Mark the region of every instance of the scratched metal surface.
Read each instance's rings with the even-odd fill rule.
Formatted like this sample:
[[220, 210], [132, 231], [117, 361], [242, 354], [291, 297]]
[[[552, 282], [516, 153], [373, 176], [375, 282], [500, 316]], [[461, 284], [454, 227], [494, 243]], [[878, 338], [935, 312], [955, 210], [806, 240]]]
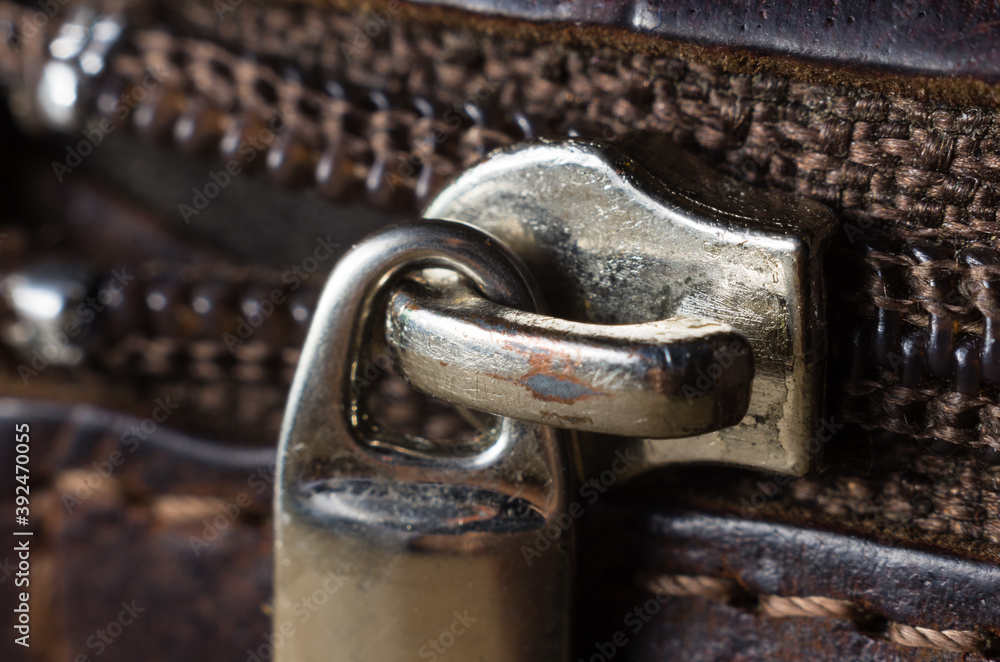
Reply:
[[798, 474], [805, 472], [814, 453], [807, 448], [817, 429], [822, 392], [825, 347], [822, 323], [823, 282], [819, 259], [822, 244], [833, 228], [832, 217], [820, 206], [757, 191], [707, 173], [704, 166], [676, 147], [645, 137], [626, 145], [626, 151], [598, 142], [541, 143], [505, 150], [461, 177], [437, 198], [424, 215], [470, 223], [495, 235], [523, 259], [540, 284], [553, 315], [570, 320], [608, 324], [638, 324], [680, 315], [725, 322], [746, 338], [753, 350], [755, 378], [748, 413], [737, 426], [687, 440], [635, 440], [645, 465], [683, 461], [720, 461]]
[[[472, 409], [555, 426], [608, 434], [660, 438], [691, 437], [739, 423], [748, 408], [753, 372], [752, 351], [744, 339], [726, 324], [701, 318], [677, 317], [635, 325], [599, 325], [574, 322], [516, 310], [487, 301], [464, 284], [446, 281], [416, 282], [401, 282], [390, 298], [386, 328], [387, 346], [402, 374], [415, 388]], [[719, 372], [716, 380], [703, 377], [715, 370]]]

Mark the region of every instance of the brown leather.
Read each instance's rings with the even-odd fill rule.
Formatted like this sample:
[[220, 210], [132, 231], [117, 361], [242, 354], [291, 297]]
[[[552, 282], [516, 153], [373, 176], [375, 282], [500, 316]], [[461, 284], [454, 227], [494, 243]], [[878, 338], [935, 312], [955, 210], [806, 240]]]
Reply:
[[[34, 481], [40, 490], [35, 513], [35, 614], [55, 634], [36, 647], [51, 660], [70, 660], [79, 652], [108, 660], [135, 660], [152, 644], [173, 659], [245, 660], [253, 652], [267, 660], [266, 602], [270, 593], [270, 540], [267, 527], [274, 456], [270, 451], [195, 440], [160, 428], [136, 445], [129, 433], [140, 421], [91, 409], [8, 399], [0, 402], [5, 413], [0, 425], [29, 420], [32, 427]], [[631, 660], [679, 654], [694, 660], [727, 660], [739, 650], [745, 659], [809, 659], [822, 654], [857, 660], [953, 660], [957, 650], [993, 654], [1000, 623], [1000, 566], [936, 549], [917, 549], [888, 538], [879, 540], [788, 522], [660, 509], [653, 500], [608, 496], [588, 515], [583, 618], [596, 621], [580, 630], [580, 654], [612, 641], [616, 627], [629, 632]], [[105, 642], [100, 634], [128, 608], [145, 610], [119, 636]], [[666, 596], [643, 628], [625, 613], [650, 603], [657, 590]]]
[[[78, 655], [104, 661], [148, 659], [246, 661], [245, 647], [265, 645], [270, 626], [265, 607], [271, 592], [271, 546], [269, 516], [274, 470], [274, 450], [241, 447], [192, 438], [142, 420], [87, 407], [7, 398], [0, 401], [0, 426], [13, 431], [15, 423], [29, 423], [31, 438], [31, 605], [33, 625], [30, 651], [13, 644], [12, 637], [3, 637], [0, 648], [5, 660], [79, 661]], [[14, 589], [10, 563], [18, 560], [7, 555], [0, 575], [3, 630], [12, 633]], [[0, 444], [1, 466], [13, 467], [13, 433]], [[14, 494], [13, 471], [5, 471], [0, 483], [4, 500]], [[17, 541], [5, 526], [4, 549], [11, 550]], [[12, 513], [14, 504], [7, 500], [2, 511]]]
[[998, 654], [1000, 567], [929, 549], [921, 550], [795, 524], [685, 511], [661, 510], [645, 501], [610, 499], [590, 523], [589, 574], [591, 585], [603, 586], [605, 591], [589, 596], [590, 608], [600, 612], [591, 649], [598, 651], [618, 627], [630, 637], [626, 659], [757, 660], [847, 659], [864, 660], [956, 659], [953, 654], [966, 653], [974, 660]]
[[936, 552], [880, 544], [876, 541], [829, 531], [761, 520], [719, 516], [693, 512], [643, 511], [640, 504], [633, 503], [638, 515], [617, 514], [644, 527], [639, 535], [617, 541], [644, 571], [660, 574], [704, 575], [734, 579], [742, 589], [751, 593], [790, 596], [821, 596], [850, 601], [877, 618], [931, 628], [963, 630], [982, 629], [1000, 633], [1000, 611], [996, 610], [1000, 587], [1000, 567]]
[[[629, 640], [627, 646], [613, 658], [630, 662], [656, 662], [674, 660], [689, 662], [775, 661], [786, 662], [982, 662], [987, 658], [977, 655], [901, 646], [860, 633], [848, 624], [833, 620], [806, 618], [774, 619], [758, 616], [749, 611], [700, 597], [673, 597], [638, 633], [624, 623], [624, 611], [607, 617], [620, 628], [586, 643], [578, 658], [588, 662], [601, 662], [610, 658], [601, 655], [600, 646], [606, 646], [616, 631]], [[638, 596], [635, 604], [640, 605], [645, 601]]]
[[[150, 504], [135, 505], [113, 496], [89, 499], [77, 512], [52, 522], [49, 536], [52, 546], [50, 575], [44, 579], [53, 583], [51, 612], [39, 614], [56, 638], [40, 642], [43, 649], [53, 643], [52, 660], [74, 660], [80, 652], [94, 659], [124, 661], [153, 659], [152, 650], [171, 660], [247, 660], [245, 651], [265, 644], [271, 625], [266, 610], [271, 591], [271, 539], [268, 527], [229, 520], [222, 509], [235, 503], [229, 494], [210, 505], [199, 499], [193, 513], [177, 513], [183, 508], [162, 498]], [[124, 624], [120, 638], [102, 637], [102, 630], [113, 636], [115, 620]], [[120, 613], [142, 610], [129, 625]], [[192, 539], [206, 539], [204, 546], [193, 551]], [[206, 530], [217, 531], [210, 540]]]
[[602, 28], [620, 40], [632, 35], [665, 44], [681, 42], [732, 55], [772, 56], [844, 71], [846, 78], [866, 71], [952, 79], [976, 79], [992, 85], [1000, 81], [1000, 7], [991, 2], [975, 2], [952, 5], [926, 0], [904, 3], [891, 0], [843, 0], [833, 3], [812, 0], [775, 3], [734, 2], [727, 0], [621, 0], [583, 3], [577, 0], [410, 0], [416, 4], [459, 9], [486, 15], [543, 23], [549, 31], [581, 32], [581, 28]]
[[[0, 428], [12, 430], [17, 422], [30, 425], [31, 529], [32, 657], [9, 636], [0, 641], [2, 660], [77, 661], [78, 654], [110, 662], [143, 659], [186, 660], [267, 660], [271, 658], [269, 607], [272, 569], [271, 504], [275, 474], [274, 446], [243, 446], [229, 441], [200, 438], [173, 430], [170, 417], [162, 425], [155, 422], [177, 405], [167, 396], [151, 402], [148, 418], [139, 418], [86, 405], [7, 397], [0, 399]], [[370, 397], [382, 420], [395, 429], [432, 438], [454, 438], [466, 432], [461, 420], [439, 403], [421, 404], [399, 379], [381, 379]], [[12, 554], [0, 560], [0, 627], [12, 632], [17, 558]], [[114, 638], [101, 635], [126, 607], [144, 610]], [[3, 512], [13, 513], [14, 473], [0, 475]], [[0, 442], [0, 467], [14, 466], [14, 434]], [[9, 551], [18, 541], [7, 527], [2, 537]], [[160, 651], [161, 658], [151, 657], [150, 650]]]

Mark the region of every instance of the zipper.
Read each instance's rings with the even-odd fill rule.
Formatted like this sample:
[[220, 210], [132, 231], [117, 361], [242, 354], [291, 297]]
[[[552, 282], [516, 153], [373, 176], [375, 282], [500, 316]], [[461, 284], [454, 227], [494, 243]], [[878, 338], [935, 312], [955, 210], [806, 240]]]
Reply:
[[[377, 88], [355, 83], [349, 70], [341, 83], [308, 84], [309, 66], [274, 74], [281, 60], [295, 55], [259, 47], [252, 59], [231, 54], [250, 42], [252, 31], [221, 32], [222, 48], [196, 36], [210, 29], [202, 15], [190, 14], [191, 38], [149, 30], [136, 33], [132, 42], [108, 51], [111, 74], [94, 97], [94, 108], [131, 125], [141, 135], [195, 154], [215, 154], [251, 168], [242, 148], [270, 132], [274, 138], [256, 152], [273, 182], [288, 188], [313, 187], [336, 202], [364, 200], [372, 206], [392, 210], [422, 207], [433, 198], [443, 183], [495, 147], [542, 135], [582, 135], [568, 124], [551, 125], [523, 114], [488, 117], [471, 106], [452, 127], [437, 100]], [[875, 240], [860, 253], [847, 251], [868, 286], [869, 301], [845, 293], [837, 303], [868, 314], [835, 320], [832, 382], [842, 390], [838, 415], [865, 428], [927, 441], [936, 452], [967, 448], [991, 463], [1000, 462], [994, 412], [1000, 365], [993, 318], [977, 311], [998, 309], [992, 297], [1000, 276], [998, 253], [984, 246], [944, 247], [928, 243], [902, 247]], [[320, 369], [323, 361], [299, 361], [299, 350], [317, 304], [315, 289], [302, 292], [289, 305], [268, 311], [265, 305], [277, 282], [277, 274], [216, 264], [178, 266], [151, 262], [135, 266], [140, 282], [106, 301], [107, 312], [78, 345], [62, 346], [52, 361], [134, 379], [151, 376], [206, 383], [225, 380], [286, 386], [297, 366], [301, 374]], [[350, 585], [360, 595], [340, 598], [346, 609], [335, 618], [318, 619], [302, 646], [359, 636], [357, 607], [376, 585], [387, 603], [400, 600], [399, 586], [411, 586], [428, 554], [446, 555], [458, 547], [438, 520], [417, 520], [394, 534], [420, 541], [414, 567], [402, 564], [393, 582], [389, 572], [402, 557], [392, 545], [383, 558], [377, 535], [340, 535], [317, 546], [315, 537], [345, 503], [368, 516], [385, 501], [397, 505], [402, 492], [386, 491], [367, 476], [319, 476], [336, 464], [320, 453], [297, 474], [288, 469], [278, 501], [278, 603], [284, 614], [321, 577]], [[88, 297], [113, 290], [113, 276], [94, 276], [48, 263], [22, 267], [4, 277], [3, 340], [14, 352], [30, 354], [52, 338], [18, 294], [26, 288], [49, 293], [70, 310]], [[566, 458], [559, 457], [549, 468], [545, 508], [519, 502], [522, 474], [496, 484], [519, 495], [508, 502], [491, 493], [443, 489], [430, 496], [438, 508], [450, 500], [474, 507], [455, 528], [486, 521], [485, 513], [500, 510], [499, 526], [534, 527], [535, 507], [548, 519], [565, 504], [552, 505], [566, 494]], [[541, 586], [553, 608], [542, 608], [551, 619], [568, 613], [570, 562], [560, 556], [541, 581], [527, 571], [513, 581], [536, 597]], [[309, 46], [282, 33], [282, 13], [251, 13], [249, 21], [275, 31], [254, 35], [268, 43]], [[166, 81], [132, 109], [126, 101], [152, 71]], [[283, 434], [284, 462], [293, 462], [298, 438], [294, 420]], [[564, 638], [530, 630], [519, 637], [556, 648], [565, 645]], [[488, 630], [505, 632], [508, 609], [492, 604]], [[322, 390], [315, 386], [292, 391], [291, 412]], [[403, 596], [415, 605], [427, 602], [425, 589]], [[375, 531], [388, 523], [364, 518], [359, 529]], [[566, 530], [557, 545], [569, 557], [572, 543]], [[561, 447], [543, 439], [549, 462]], [[329, 564], [340, 555], [359, 560], [346, 566]], [[509, 649], [508, 659], [524, 659], [524, 647]], [[427, 494], [402, 494], [421, 506]], [[540, 622], [548, 629], [567, 630], [567, 624]], [[470, 529], [480, 540], [494, 530]], [[552, 651], [539, 650], [538, 659], [553, 659]], [[471, 637], [458, 645], [477, 651]], [[431, 481], [443, 483], [444, 468]], [[303, 651], [283, 651], [289, 659]]]
[[[179, 151], [239, 160], [242, 168], [262, 168], [277, 185], [298, 189], [306, 185], [337, 202], [362, 201], [383, 209], [421, 209], [448, 180], [497, 146], [545, 136], [616, 136], [635, 129], [672, 130], [655, 115], [635, 115], [665, 65], [643, 54], [614, 66], [597, 51], [589, 61], [577, 53], [548, 49], [535, 57], [536, 70], [523, 70], [528, 58], [504, 68], [497, 63], [498, 42], [466, 30], [439, 32], [393, 13], [348, 13], [304, 7], [266, 7], [250, 2], [223, 16], [201, 3], [169, 4], [129, 3], [118, 40], [106, 53], [107, 65], [83, 88], [81, 115], [110, 118], [147, 139], [167, 142]], [[947, 246], [928, 243], [908, 248], [869, 230], [863, 240], [838, 255], [860, 276], [834, 298], [853, 312], [833, 338], [851, 338], [834, 347], [843, 416], [862, 427], [925, 440], [936, 448], [973, 447], [985, 460], [1000, 461], [1000, 419], [995, 406], [1000, 377], [995, 293], [1000, 277], [1000, 252], [982, 244]], [[148, 317], [144, 338], [127, 361], [110, 346], [85, 348], [85, 363], [101, 370], [138, 375], [170, 370], [173, 376], [209, 380], [220, 376], [289, 382], [301, 328], [283, 312], [258, 359], [234, 360], [229, 352], [206, 351], [193, 357], [184, 347], [190, 338], [209, 333], [222, 336], [191, 303], [207, 300], [187, 283], [161, 294], [193, 327], [164, 334], [141, 291], [127, 294], [129, 308]], [[28, 47], [0, 56], [0, 75], [24, 87], [49, 58], [40, 47]], [[26, 32], [31, 9], [0, 2], [0, 16], [11, 27], [10, 43], [37, 45]], [[587, 103], [610, 104], [601, 85], [622, 99], [603, 127], [588, 120]], [[169, 361], [142, 360], [158, 337], [177, 345]], [[239, 277], [221, 274], [221, 299], [241, 300]], [[151, 70], [162, 74], [162, 83], [139, 100], [136, 93]], [[581, 90], [575, 73], [586, 70], [593, 87]], [[576, 81], [566, 88], [550, 87], [560, 77]], [[511, 47], [525, 56], [529, 45]]]
[[[135, 274], [137, 280], [103, 308], [80, 341], [74, 341], [76, 368], [125, 379], [164, 378], [202, 383], [226, 382], [288, 386], [317, 301], [320, 277], [307, 282], [266, 316], [262, 307], [272, 291], [289, 289], [277, 271], [218, 263], [190, 265], [151, 261], [123, 267], [125, 272]], [[837, 324], [848, 332], [830, 334], [838, 415], [866, 429], [926, 440], [938, 451], [954, 451], [956, 446], [972, 448], [991, 463], [999, 461], [988, 440], [991, 432], [977, 411], [994, 403], [997, 385], [993, 364], [982, 359], [995, 349], [991, 338], [996, 326], [981, 323], [962, 325], [962, 305], [945, 308], [949, 325], [920, 323], [920, 297], [914, 287], [925, 283], [907, 276], [929, 271], [916, 257], [909, 259], [871, 249], [860, 266], [863, 277], [885, 282], [884, 308], [870, 305], [875, 314], [854, 316]], [[65, 270], [50, 258], [25, 253], [15, 259], [11, 240], [5, 246], [5, 260], [24, 265], [6, 274], [0, 317], [6, 349], [26, 358], [47, 347], [11, 329], [31, 323], [13, 302], [11, 292], [16, 278], [40, 288], [54, 274]], [[977, 296], [991, 296], [998, 282], [997, 256], [979, 251], [938, 258], [929, 268], [932, 273], [945, 265], [952, 281], [943, 295], [953, 297], [963, 281], [977, 287]], [[65, 304], [72, 309], [106, 289], [115, 276], [77, 271], [79, 297]], [[946, 411], [921, 427], [922, 412], [930, 405]], [[951, 345], [931, 342], [935, 333], [952, 333]], [[844, 299], [834, 304], [836, 310], [856, 302]], [[936, 351], [947, 361], [930, 362]], [[936, 276], [933, 282], [942, 287], [947, 285]], [[924, 286], [924, 297], [936, 293]], [[19, 236], [13, 228], [3, 234]], [[900, 414], [885, 416], [887, 408]]]

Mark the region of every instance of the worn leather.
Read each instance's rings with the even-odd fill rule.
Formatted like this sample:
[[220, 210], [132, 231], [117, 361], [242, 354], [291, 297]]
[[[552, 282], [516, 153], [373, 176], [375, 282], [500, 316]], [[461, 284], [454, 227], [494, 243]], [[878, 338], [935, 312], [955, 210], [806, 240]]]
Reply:
[[[973, 662], [984, 660], [979, 656], [917, 648], [907, 648], [863, 634], [843, 622], [817, 619], [768, 619], [739, 608], [700, 598], [672, 598], [646, 627], [634, 634], [626, 625], [624, 631], [630, 638], [630, 645], [614, 658], [625, 662], [647, 662], [673, 660], [689, 662], [773, 662], [855, 662]], [[589, 662], [596, 650], [596, 646], [584, 651], [583, 659]], [[620, 614], [617, 623], [624, 626]]]
[[[102, 661], [157, 660], [247, 660], [246, 648], [264, 645], [270, 625], [266, 610], [271, 591], [271, 538], [268, 524], [274, 469], [274, 449], [253, 449], [199, 439], [159, 426], [149, 433], [150, 422], [85, 406], [7, 398], [0, 400], [0, 428], [13, 431], [16, 422], [30, 424], [32, 501], [31, 576], [33, 630], [30, 650], [14, 644], [10, 635], [0, 639], [0, 656], [5, 660]], [[5, 552], [0, 564], [0, 621], [5, 632], [13, 632], [14, 583], [17, 559]], [[13, 471], [5, 471], [0, 479], [5, 513], [13, 513]], [[14, 436], [12, 431], [0, 444], [0, 467], [13, 467]], [[4, 550], [12, 550], [16, 541], [5, 526]]]
[[931, 76], [968, 77], [992, 83], [1000, 80], [1000, 5], [984, 2], [949, 4], [924, 0], [902, 3], [891, 0], [845, 0], [834, 3], [812, 1], [775, 3], [673, 0], [630, 0], [594, 2], [575, 0], [412, 0], [420, 4], [451, 7], [485, 14], [560, 25], [570, 24], [611, 29], [673, 42], [677, 41], [729, 51], [781, 56], [839, 67]]
[[748, 592], [792, 596], [823, 596], [851, 601], [886, 619], [940, 629], [965, 629], [971, 624], [1000, 631], [1000, 613], [997, 601], [1000, 594], [1000, 566], [975, 561], [938, 552], [881, 544], [876, 540], [789, 524], [692, 512], [672, 512], [649, 509], [632, 517], [641, 521], [640, 533], [628, 545], [640, 565], [651, 571], [733, 578]]
[[[662, 660], [973, 660], [994, 659], [1000, 624], [997, 597], [1000, 593], [1000, 566], [957, 556], [944, 550], [922, 549], [786, 522], [705, 513], [610, 497], [588, 521], [585, 571], [588, 589], [581, 615], [584, 624], [579, 653], [588, 661], [596, 651], [609, 660], [607, 645], [619, 632], [628, 641], [620, 646], [623, 660]], [[663, 588], [678, 578], [695, 582], [693, 590]]]
[[[147, 659], [149, 649], [163, 651], [163, 659], [267, 660], [271, 577], [270, 501], [274, 467], [273, 451], [193, 438], [159, 427], [135, 442], [143, 421], [87, 407], [6, 398], [0, 402], [0, 427], [28, 420], [33, 433], [32, 462], [35, 483], [33, 609], [43, 628], [35, 653], [52, 660], [98, 659], [113, 660]], [[883, 540], [783, 521], [664, 508], [661, 502], [608, 494], [588, 511], [583, 523], [585, 551], [578, 650], [589, 661], [621, 630], [627, 638], [620, 659], [761, 660], [957, 660], [962, 653], [893, 643], [886, 634], [891, 623], [939, 631], [977, 632], [987, 639], [1000, 633], [1000, 566], [940, 549], [907, 547]], [[856, 618], [762, 614], [760, 604], [773, 596], [829, 599], [857, 607]], [[726, 596], [670, 595], [639, 620], [628, 612], [651, 601], [658, 578], [682, 576], [730, 585]], [[132, 612], [138, 612], [119, 637], [107, 638], [108, 625]], [[10, 466], [13, 445], [10, 438], [2, 446], [4, 466]], [[7, 659], [29, 659], [7, 640]], [[4, 495], [14, 492], [4, 476]], [[986, 659], [966, 652], [967, 660]]]

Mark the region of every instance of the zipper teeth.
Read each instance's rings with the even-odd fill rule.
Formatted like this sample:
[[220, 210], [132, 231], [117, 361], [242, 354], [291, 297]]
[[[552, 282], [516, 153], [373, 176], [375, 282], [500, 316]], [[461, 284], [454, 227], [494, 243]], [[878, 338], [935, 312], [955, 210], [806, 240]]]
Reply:
[[[101, 318], [85, 349], [89, 365], [109, 373], [190, 378], [199, 381], [230, 380], [257, 383], [290, 384], [319, 294], [320, 277], [307, 274], [281, 274], [258, 269], [243, 269], [228, 265], [176, 265], [150, 261], [136, 268], [136, 280], [102, 310]], [[107, 289], [110, 276], [94, 284], [94, 293]]]
[[[204, 384], [216, 382], [287, 386], [291, 381], [318, 297], [321, 276], [289, 282], [278, 273], [217, 264], [193, 266], [151, 262], [138, 265], [136, 282], [102, 310], [83, 344], [85, 366], [102, 373], [132, 378], [145, 377], [188, 380]], [[831, 338], [834, 373], [838, 366], [847, 367], [838, 378], [841, 391], [840, 414], [868, 429], [888, 431], [934, 442], [961, 445], [986, 452], [980, 457], [992, 463], [1000, 460], [994, 439], [999, 430], [996, 381], [987, 379], [981, 358], [983, 336], [964, 334], [935, 342], [935, 332], [943, 335], [946, 324], [917, 326], [907, 323], [897, 311], [879, 307], [877, 317], [854, 318], [840, 327], [846, 331]], [[926, 263], [898, 261], [895, 266], [925, 272]], [[947, 358], [944, 371], [931, 366], [935, 350]], [[107, 288], [107, 280], [96, 280], [90, 289], [91, 295]], [[872, 277], [891, 278], [886, 269], [874, 269]], [[274, 292], [282, 294], [277, 305], [267, 305]], [[937, 286], [954, 285], [934, 279]], [[1000, 273], [988, 271], [1000, 283]], [[880, 253], [872, 252], [873, 259], [880, 262]], [[9, 323], [12, 311], [4, 311]]]
[[[674, 130], [654, 113], [636, 116], [635, 109], [654, 105], [651, 89], [660, 65], [641, 55], [608, 67], [574, 53], [547, 53], [498, 69], [497, 61], [505, 56], [488, 37], [480, 44], [465, 34], [424, 35], [419, 26], [386, 25], [364, 48], [343, 49], [365, 25], [364, 16], [259, 7], [248, 2], [231, 23], [187, 2], [171, 17], [195, 38], [153, 30], [136, 30], [112, 59], [105, 85], [96, 97], [96, 109], [151, 139], [171, 141], [179, 150], [220, 156], [249, 168], [263, 167], [278, 184], [295, 187], [311, 185], [337, 202], [363, 199], [379, 209], [411, 209], [429, 202], [443, 182], [497, 146], [540, 136], [601, 135], [601, 131], [581, 119], [591, 113], [587, 100], [611, 106], [601, 110], [614, 134], [633, 129]], [[858, 322], [850, 346], [839, 350], [853, 368], [845, 383], [849, 416], [866, 427], [1000, 449], [1000, 418], [994, 420], [994, 385], [1000, 384], [1000, 353], [993, 352], [999, 303], [994, 295], [1000, 261], [992, 247], [979, 246], [980, 258], [932, 247], [919, 254], [869, 249], [860, 260], [869, 280], [860, 287], [873, 322]], [[164, 82], [139, 102], [132, 95], [149, 69], [162, 73]], [[624, 80], [629, 94], [615, 101], [599, 90], [618, 90]], [[585, 89], [570, 74], [584, 72], [593, 87]], [[205, 350], [205, 355], [221, 362], [225, 356]], [[472, 97], [478, 110], [461, 104]]]
[[[221, 22], [215, 11], [190, 3], [164, 8], [171, 30], [136, 29], [126, 37], [127, 43], [111, 60], [105, 86], [97, 98], [97, 111], [129, 125], [146, 138], [170, 142], [183, 151], [219, 156], [243, 166], [264, 168], [277, 184], [294, 188], [313, 187], [332, 201], [362, 201], [386, 211], [418, 210], [427, 204], [445, 182], [498, 147], [536, 138], [565, 136], [598, 137], [631, 129], [663, 130], [665, 126], [657, 116], [637, 117], [633, 109], [604, 127], [585, 120], [593, 109], [581, 102], [593, 90], [575, 89], [540, 76], [564, 81], [590, 67], [584, 55], [551, 48], [536, 57], [529, 42], [502, 40], [473, 33], [432, 30], [384, 11], [365, 14], [265, 7], [248, 2]], [[636, 56], [608, 71], [586, 72], [596, 87], [614, 82], [622, 68], [630, 75], [629, 101], [650, 102], [648, 57]], [[130, 99], [149, 70], [160, 72], [163, 82], [132, 112], [131, 102], [123, 109], [121, 99]], [[603, 103], [621, 104], [610, 96], [602, 93]]]
[[[135, 54], [123, 53], [112, 62], [113, 79], [97, 98], [97, 109], [108, 117], [126, 121], [133, 114], [131, 125], [144, 138], [170, 141], [180, 150], [218, 156], [246, 167], [263, 167], [277, 184], [294, 188], [312, 186], [325, 196], [340, 203], [363, 199], [375, 208], [396, 211], [423, 207], [447, 180], [494, 148], [534, 136], [529, 126], [518, 137], [487, 125], [488, 119], [479, 113], [462, 114], [460, 101], [442, 110], [439, 102], [425, 97], [389, 98], [383, 91], [370, 89], [366, 98], [357, 98], [363, 90], [352, 86], [350, 99], [342, 87], [331, 96], [214, 44], [174, 37], [159, 31], [141, 31], [134, 36]], [[128, 105], [149, 69], [158, 73], [165, 82], [132, 110]], [[485, 79], [469, 92], [470, 98], [492, 94]]]

